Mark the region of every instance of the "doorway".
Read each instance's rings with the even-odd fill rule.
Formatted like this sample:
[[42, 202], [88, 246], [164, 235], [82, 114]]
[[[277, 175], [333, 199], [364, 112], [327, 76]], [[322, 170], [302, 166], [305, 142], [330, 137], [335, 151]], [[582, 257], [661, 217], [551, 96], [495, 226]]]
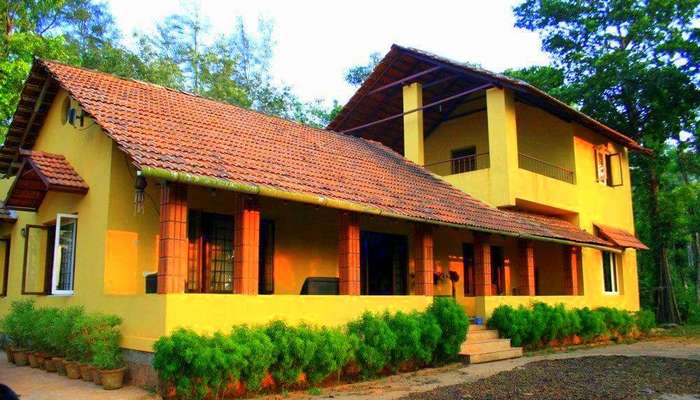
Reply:
[[361, 295], [407, 295], [407, 275], [408, 241], [406, 236], [366, 231], [362, 231], [360, 236], [361, 244], [360, 258], [361, 264]]

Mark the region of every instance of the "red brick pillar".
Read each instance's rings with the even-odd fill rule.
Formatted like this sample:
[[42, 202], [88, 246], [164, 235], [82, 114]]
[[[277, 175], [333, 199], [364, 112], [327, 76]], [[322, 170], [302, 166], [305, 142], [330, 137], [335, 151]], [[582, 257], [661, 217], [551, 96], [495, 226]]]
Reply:
[[184, 293], [187, 267], [187, 251], [188, 247], [187, 236], [187, 191], [186, 186], [177, 183], [165, 182], [161, 185], [159, 260], [157, 282], [158, 293], [162, 294], [171, 293]]
[[578, 255], [581, 247], [573, 246], [564, 246], [565, 251], [564, 284], [564, 291], [565, 295], [571, 295], [575, 296], [578, 295]]
[[510, 260], [508, 257], [504, 257], [502, 273], [503, 275], [502, 283], [503, 281], [503, 295], [511, 295], [511, 281], [510, 270], [511, 272], [510, 264]]
[[236, 212], [234, 222], [234, 254], [233, 277], [233, 292], [239, 294], [253, 295], [258, 294], [259, 251], [260, 231], [260, 210], [257, 198], [245, 196], [238, 196], [236, 202]]
[[487, 240], [487, 237], [481, 234], [474, 234], [474, 253], [475, 275], [475, 296], [492, 296], [491, 264], [491, 254], [490, 245]]
[[536, 295], [535, 276], [535, 259], [533, 242], [528, 240], [529, 241], [521, 241], [519, 250], [520, 254], [519, 276], [520, 282], [520, 295], [531, 296]]
[[414, 287], [414, 294], [421, 295], [432, 296], [434, 292], [433, 283], [434, 260], [433, 255], [433, 237], [431, 227], [423, 225], [416, 225], [414, 233], [415, 282]]
[[357, 214], [342, 211], [339, 215], [339, 241], [338, 245], [339, 261], [339, 290], [341, 295], [360, 295], [360, 234], [359, 219]]

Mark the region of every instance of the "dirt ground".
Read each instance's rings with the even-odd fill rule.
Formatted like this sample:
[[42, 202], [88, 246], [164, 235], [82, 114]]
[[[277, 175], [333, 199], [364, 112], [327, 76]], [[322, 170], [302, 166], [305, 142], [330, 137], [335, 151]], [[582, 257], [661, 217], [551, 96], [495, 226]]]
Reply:
[[[545, 360], [556, 360], [594, 356], [637, 356], [664, 357], [700, 361], [700, 338], [684, 338], [660, 338], [642, 341], [630, 344], [624, 344], [578, 349], [574, 351], [531, 355], [516, 359], [473, 365], [452, 364], [441, 368], [427, 369], [415, 372], [396, 375], [372, 381], [351, 384], [322, 389], [320, 394], [305, 392], [295, 392], [284, 395], [267, 396], [266, 399], [280, 399], [284, 398], [303, 399], [318, 399], [329, 398], [347, 400], [372, 399], [397, 399], [410, 395], [412, 399], [431, 398], [426, 394], [424, 398], [419, 395], [438, 388], [442, 390], [446, 387], [467, 383], [472, 383], [505, 371], [510, 371], [527, 364]], [[682, 398], [672, 396], [668, 399], [680, 400]], [[462, 397], [455, 396], [445, 398], [458, 399]]]

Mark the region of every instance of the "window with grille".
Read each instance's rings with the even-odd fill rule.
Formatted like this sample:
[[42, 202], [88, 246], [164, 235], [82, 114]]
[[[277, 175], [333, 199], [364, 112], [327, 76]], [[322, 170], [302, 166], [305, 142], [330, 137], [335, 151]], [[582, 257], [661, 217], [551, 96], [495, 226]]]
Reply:
[[233, 292], [234, 218], [228, 215], [205, 213], [191, 209], [188, 216], [188, 264], [187, 283], [186, 287], [188, 292], [229, 293]]
[[618, 278], [616, 260], [615, 254], [608, 252], [603, 252], [603, 274], [604, 292], [608, 294], [619, 294], [618, 282]]
[[475, 145], [470, 147], [464, 148], [451, 151], [451, 173], [455, 174], [472, 171], [476, 170], [476, 149]]

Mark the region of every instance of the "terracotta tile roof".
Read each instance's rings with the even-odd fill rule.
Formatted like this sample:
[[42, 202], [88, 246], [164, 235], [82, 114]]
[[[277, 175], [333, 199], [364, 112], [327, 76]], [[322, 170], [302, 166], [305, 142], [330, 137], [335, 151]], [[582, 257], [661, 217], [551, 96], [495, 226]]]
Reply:
[[[379, 143], [308, 126], [144, 82], [122, 79], [106, 74], [47, 61], [36, 62], [80, 103], [85, 112], [93, 118], [139, 168], [152, 168], [249, 185], [343, 201], [356, 205], [370, 207], [384, 214], [435, 223], [462, 226], [477, 230], [498, 232], [507, 234], [565, 238], [561, 235], [535, 223], [486, 205], [452, 186]], [[579, 236], [566, 236], [568, 240], [597, 244], [597, 240], [593, 242], [581, 241]]]
[[580, 242], [594, 243], [603, 246], [615, 247], [615, 243], [606, 240], [585, 231], [573, 224], [563, 219], [555, 217], [518, 211], [505, 211], [533, 224], [532, 230], [541, 229], [540, 234], [542, 236], [572, 240]]
[[53, 191], [82, 194], [88, 192], [88, 186], [68, 162], [63, 155], [34, 151], [23, 150], [21, 154], [23, 162], [18, 172], [18, 176], [8, 192], [5, 205], [10, 210], [37, 210], [48, 191]]
[[646, 250], [650, 249], [631, 233], [622, 229], [596, 224], [595, 225], [600, 235], [617, 246], [625, 248], [626, 247], [642, 250]]
[[74, 191], [77, 192], [87, 192], [88, 188], [87, 184], [73, 168], [63, 155], [36, 151], [23, 151], [22, 153], [26, 159], [42, 178], [49, 190], [54, 190], [68, 192]]

